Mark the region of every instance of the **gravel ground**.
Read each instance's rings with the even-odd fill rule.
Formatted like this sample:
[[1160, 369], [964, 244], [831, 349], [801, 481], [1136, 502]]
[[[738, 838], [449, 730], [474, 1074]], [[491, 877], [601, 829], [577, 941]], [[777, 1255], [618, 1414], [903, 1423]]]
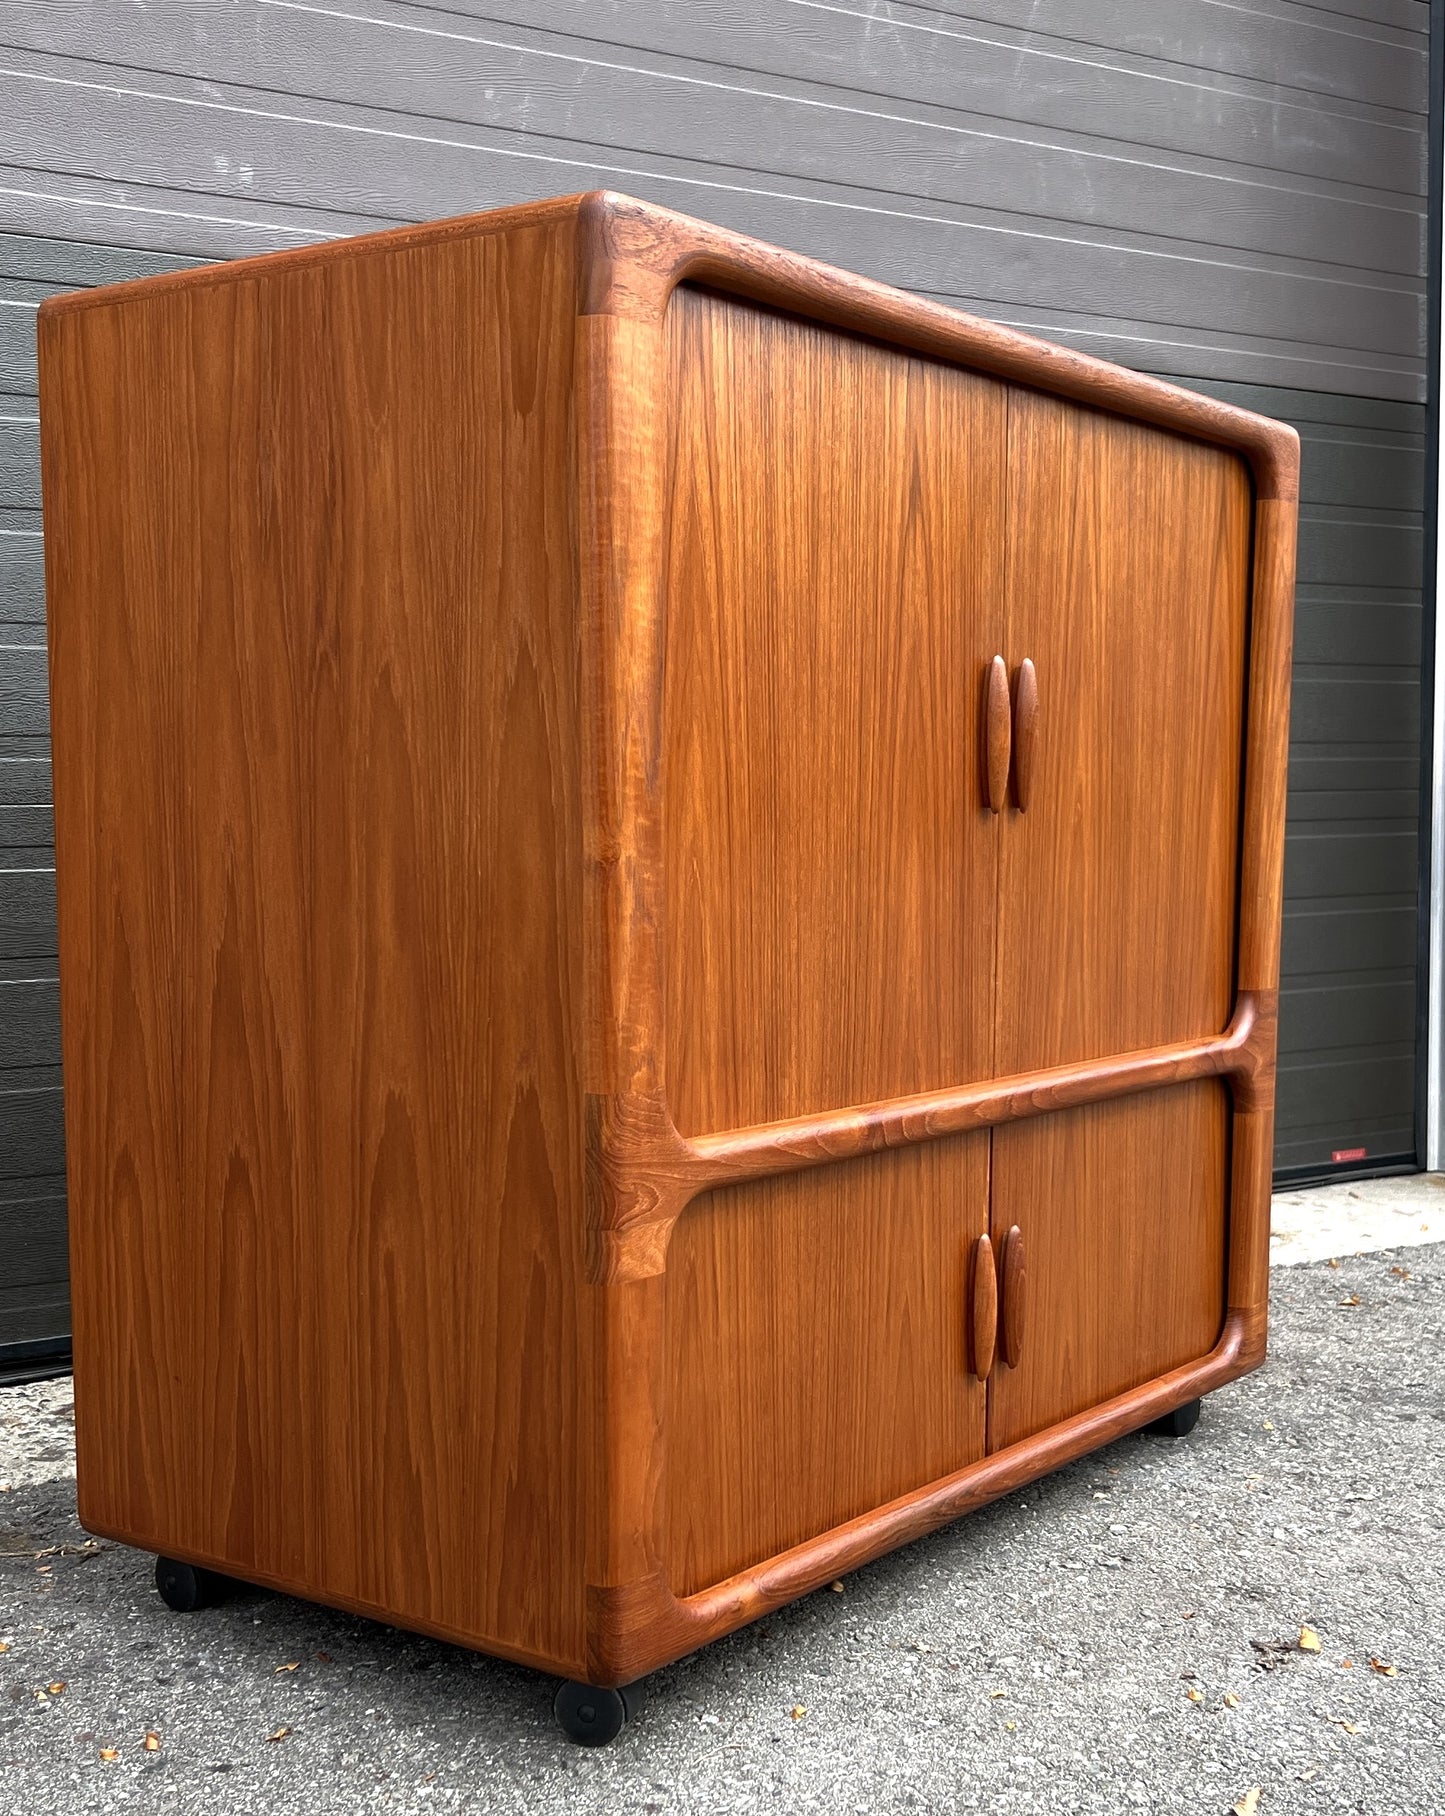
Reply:
[[[1214, 1395], [1191, 1439], [1130, 1438], [657, 1675], [646, 1711], [609, 1751], [573, 1749], [552, 1727], [549, 1680], [432, 1642], [258, 1591], [189, 1617], [168, 1614], [151, 1589], [149, 1557], [87, 1542], [75, 1519], [67, 1434], [68, 1382], [0, 1394], [0, 1638], [0, 1810], [34, 1816], [136, 1807], [151, 1811], [833, 1811], [1228, 1812], [1257, 1786], [1259, 1816], [1288, 1812], [1430, 1813], [1445, 1807], [1445, 1732], [1437, 1658], [1445, 1614], [1445, 1252], [1433, 1246], [1275, 1271], [1273, 1356], [1264, 1370]], [[1319, 1652], [1297, 1649], [1302, 1626], [1318, 1634]]]

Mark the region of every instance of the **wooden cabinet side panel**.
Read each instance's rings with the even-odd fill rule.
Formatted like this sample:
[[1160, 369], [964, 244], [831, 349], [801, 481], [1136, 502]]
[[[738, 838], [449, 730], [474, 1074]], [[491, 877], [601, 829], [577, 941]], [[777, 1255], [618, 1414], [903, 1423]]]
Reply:
[[1001, 832], [997, 1068], [1000, 1076], [1196, 1038], [1223, 1030], [1234, 1002], [1252, 500], [1243, 460], [1224, 450], [1021, 389], [1009, 398], [1008, 658], [1012, 671], [1033, 660], [1038, 698], [1028, 810], [1010, 810]]
[[[1224, 1082], [1206, 1080], [999, 1127], [993, 1131], [991, 1228], [996, 1248], [1017, 1225], [1024, 1273], [1023, 1329], [1017, 1368], [997, 1361], [990, 1386], [989, 1448], [996, 1451], [1208, 1354], [1220, 1336], [1225, 1311], [1226, 1235], [1230, 1171], [1230, 1101]], [[1004, 1281], [1004, 1317], [1008, 1316], [1009, 1285]]]
[[667, 526], [663, 785], [665, 1078], [670, 1109], [685, 1134], [743, 1126], [985, 1078], [992, 1070], [992, 978], [998, 823], [985, 804], [979, 715], [984, 668], [999, 650], [1003, 572], [1004, 387], [997, 382], [748, 304], [682, 287], [665, 319], [672, 419]]
[[88, 308], [42, 321], [42, 390], [80, 1486], [83, 1517], [101, 1530], [522, 1656], [576, 1662], [582, 1645], [581, 1322], [581, 830], [572, 373], [575, 284], [571, 215], [557, 222], [370, 250]]
[[667, 1553], [672, 1592], [688, 1595], [952, 1472], [984, 1453], [985, 1386], [973, 1373], [972, 1270], [974, 1246], [987, 1221], [988, 1134], [981, 1133], [708, 1193], [690, 1206], [671, 1236], [667, 1276]]

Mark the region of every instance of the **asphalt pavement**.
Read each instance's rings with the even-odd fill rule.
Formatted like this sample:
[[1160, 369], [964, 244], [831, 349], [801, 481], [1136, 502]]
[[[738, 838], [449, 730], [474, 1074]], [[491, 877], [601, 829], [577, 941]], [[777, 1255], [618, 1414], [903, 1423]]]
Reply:
[[0, 1394], [0, 1812], [30, 1816], [130, 1809], [167, 1812], [347, 1812], [1050, 1812], [1358, 1812], [1381, 1816], [1445, 1811], [1445, 1679], [1445, 1246], [1426, 1246], [1274, 1271], [1272, 1356], [1264, 1370], [1212, 1396], [1191, 1438], [1132, 1437], [656, 1675], [645, 1712], [609, 1750], [577, 1750], [553, 1727], [549, 1679], [440, 1644], [257, 1590], [189, 1617], [169, 1613], [154, 1595], [150, 1557], [87, 1540], [75, 1518], [67, 1381]]

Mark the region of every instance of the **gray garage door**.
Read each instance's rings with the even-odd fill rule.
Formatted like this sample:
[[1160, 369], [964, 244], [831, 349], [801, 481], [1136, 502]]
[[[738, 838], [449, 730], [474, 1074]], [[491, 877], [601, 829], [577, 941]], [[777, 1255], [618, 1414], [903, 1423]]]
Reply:
[[0, 6], [0, 801], [0, 1349], [64, 1336], [63, 1205], [34, 418], [33, 307], [47, 290], [601, 185], [630, 191], [1286, 417], [1306, 440], [1296, 703], [1292, 757], [1278, 1163], [1324, 1171], [1361, 1147], [1374, 1164], [1414, 1153], [1414, 954], [1424, 420], [1427, 7], [1422, 0], [1261, 0], [1247, 8], [1203, 0], [727, 0], [358, 0], [344, 9], [188, 0], [119, 8], [103, 0]]

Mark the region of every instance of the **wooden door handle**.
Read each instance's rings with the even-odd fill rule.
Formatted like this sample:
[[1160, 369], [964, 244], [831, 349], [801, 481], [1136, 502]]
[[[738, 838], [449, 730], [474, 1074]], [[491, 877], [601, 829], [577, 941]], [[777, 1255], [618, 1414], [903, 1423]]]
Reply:
[[1026, 1277], [1022, 1234], [1018, 1226], [1014, 1224], [1004, 1238], [1001, 1254], [1001, 1295], [1002, 1353], [1004, 1361], [1009, 1368], [1018, 1367], [1023, 1345], [1026, 1298]]
[[1038, 688], [1035, 668], [1031, 659], [1025, 658], [1018, 671], [1015, 684], [1013, 711], [1013, 772], [1015, 801], [1019, 811], [1026, 811], [1032, 793], [1037, 739], [1038, 703]]
[[1008, 672], [1002, 655], [996, 655], [985, 671], [982, 723], [986, 805], [995, 814], [1001, 813], [1006, 802], [1011, 750], [1011, 717]]
[[996, 1343], [998, 1302], [997, 1270], [992, 1246], [988, 1234], [979, 1236], [974, 1248], [971, 1289], [972, 1342], [972, 1364], [974, 1374], [981, 1380], [986, 1380], [993, 1367]]

